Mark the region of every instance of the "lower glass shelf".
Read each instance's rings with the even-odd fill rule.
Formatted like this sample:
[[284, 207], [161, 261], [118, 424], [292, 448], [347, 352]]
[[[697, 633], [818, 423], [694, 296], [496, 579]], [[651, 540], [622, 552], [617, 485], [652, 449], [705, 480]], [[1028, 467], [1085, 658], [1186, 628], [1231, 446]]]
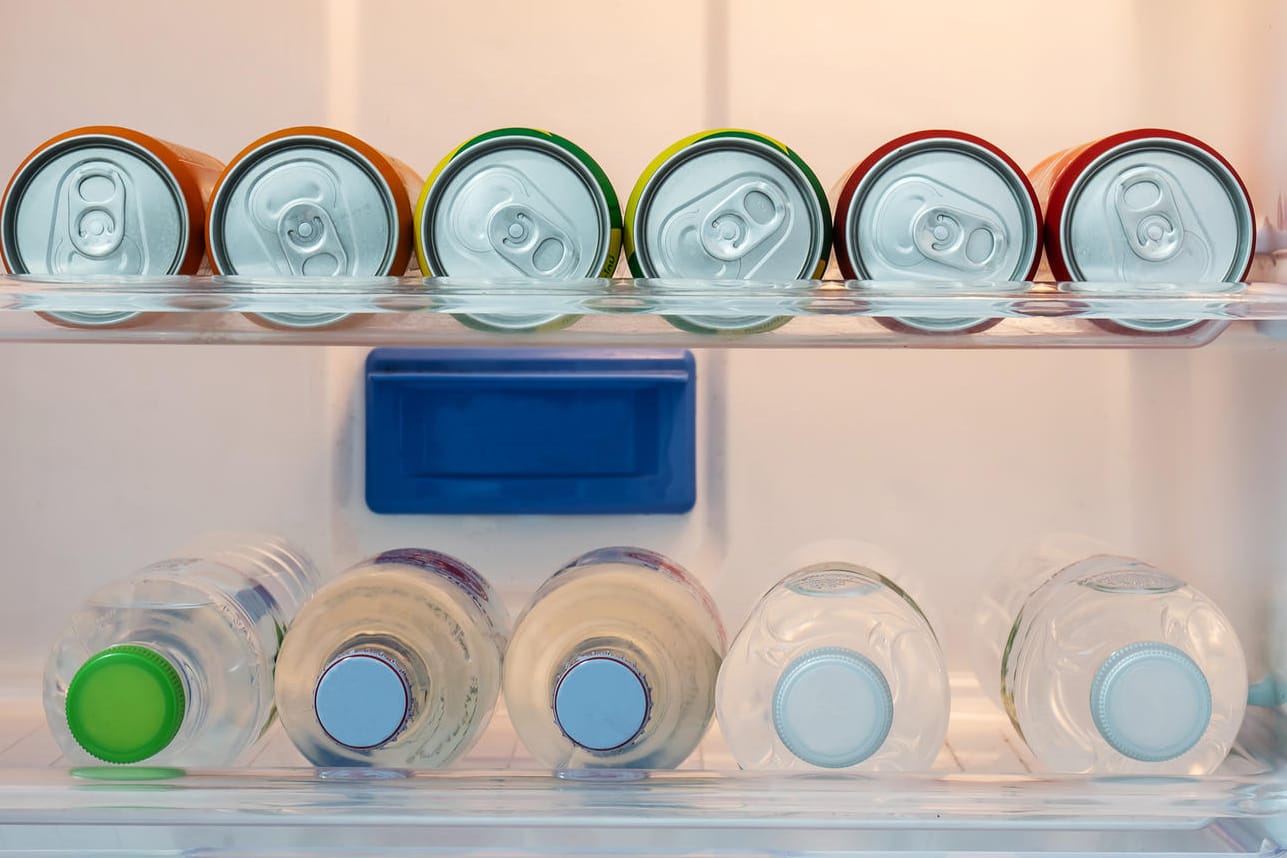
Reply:
[[9, 698], [0, 711], [0, 854], [247, 856], [375, 856], [662, 855], [743, 856], [897, 854], [1280, 854], [1287, 834], [1287, 782], [1279, 772], [1276, 713], [1265, 710], [1244, 729], [1243, 744], [1216, 775], [1203, 778], [1088, 778], [1039, 775], [1001, 714], [970, 678], [953, 676], [953, 726], [932, 773], [921, 775], [778, 774], [737, 772], [716, 729], [680, 770], [671, 771], [597, 770], [552, 773], [535, 769], [500, 711], [478, 746], [459, 765], [442, 772], [308, 769], [280, 731], [272, 731], [243, 770], [209, 773], [120, 767], [67, 771], [40, 715], [38, 700]]
[[863, 346], [892, 347], [1186, 347], [1206, 344], [1234, 320], [1287, 321], [1287, 285], [1273, 283], [1229, 284], [907, 283], [844, 281], [795, 281], [787, 282], [626, 280], [534, 281], [465, 281], [448, 278], [255, 280], [213, 277], [53, 279], [0, 276], [0, 340], [71, 340], [93, 342], [282, 343], [334, 345], [652, 345], [702, 347]]

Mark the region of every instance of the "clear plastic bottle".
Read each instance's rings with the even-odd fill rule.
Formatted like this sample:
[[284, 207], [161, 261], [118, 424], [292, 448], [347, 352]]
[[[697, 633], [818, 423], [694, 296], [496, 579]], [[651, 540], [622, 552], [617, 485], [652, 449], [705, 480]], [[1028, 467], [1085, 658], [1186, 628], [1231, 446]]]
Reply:
[[318, 766], [443, 767], [469, 749], [489, 722], [500, 687], [502, 659], [508, 632], [508, 616], [501, 601], [486, 580], [469, 565], [439, 552], [413, 548], [388, 551], [355, 566], [326, 585], [303, 607], [282, 647], [275, 682], [282, 726], [306, 759]]
[[1247, 703], [1248, 683], [1244, 653], [1229, 620], [1211, 600], [1182, 581], [1138, 559], [1107, 553], [1091, 553], [1103, 547], [1081, 538], [1051, 538], [1025, 554], [981, 605], [974, 668], [984, 689], [1004, 708], [1018, 732], [1044, 767], [1059, 772], [1109, 774], [1192, 775], [1210, 773], [1225, 759], [1240, 727]]
[[509, 714], [518, 735], [537, 760], [552, 768], [627, 767], [668, 768], [680, 764], [703, 738], [713, 712], [715, 683], [725, 645], [725, 634], [710, 596], [684, 569], [660, 554], [640, 548], [617, 547], [595, 550], [576, 558], [544, 583], [518, 621], [504, 664], [504, 692]]
[[50, 729], [69, 762], [148, 763], [188, 767], [215, 767], [231, 764], [263, 734], [274, 715], [273, 670], [282, 637], [295, 612], [317, 585], [317, 571], [304, 554], [280, 540], [268, 539], [256, 543], [215, 548], [191, 556], [158, 562], [98, 590], [76, 611], [51, 653], [44, 678], [44, 706]]
[[807, 567], [784, 578], [759, 601], [730, 646], [718, 678], [717, 713], [724, 737], [738, 763], [746, 769], [783, 769], [852, 768], [859, 771], [912, 771], [929, 769], [942, 747], [950, 714], [950, 687], [943, 654], [934, 632], [918, 605], [897, 584], [868, 568], [833, 561]]

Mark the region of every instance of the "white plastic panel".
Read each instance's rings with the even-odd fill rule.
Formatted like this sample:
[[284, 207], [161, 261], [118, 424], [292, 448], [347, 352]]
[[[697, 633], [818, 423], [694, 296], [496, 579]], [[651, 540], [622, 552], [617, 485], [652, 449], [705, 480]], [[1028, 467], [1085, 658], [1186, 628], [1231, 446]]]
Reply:
[[[997, 554], [1048, 529], [1083, 531], [1172, 568], [1217, 598], [1241, 632], [1254, 676], [1287, 673], [1283, 629], [1287, 458], [1279, 454], [1287, 429], [1287, 348], [1241, 324], [1199, 351], [711, 350], [699, 354], [699, 506], [687, 517], [381, 517], [362, 504], [360, 348], [0, 344], [0, 521], [8, 599], [0, 605], [5, 680], [0, 698], [0, 853], [228, 856], [615, 854], [733, 856], [803, 854], [1277, 854], [1283, 833], [1282, 775], [1240, 754], [1215, 778], [1166, 782], [1038, 778], [996, 709], [963, 679], [972, 601]], [[732, 764], [714, 735], [680, 772], [612, 783], [530, 773], [502, 716], [464, 764], [483, 770], [370, 785], [293, 769], [299, 760], [278, 734], [246, 771], [130, 786], [77, 781], [61, 770], [35, 701], [43, 653], [73, 603], [97, 583], [165, 555], [210, 529], [270, 529], [304, 543], [332, 572], [377, 549], [416, 543], [458, 553], [496, 580], [515, 612], [542, 578], [571, 556], [597, 545], [634, 541], [672, 554], [712, 586], [728, 626], [736, 627], [757, 595], [814, 549], [832, 553], [874, 542], [920, 581], [959, 682], [949, 741], [933, 776], [897, 780], [709, 775]], [[91, 6], [71, 1], [7, 6], [0, 27], [6, 133], [0, 137], [0, 163], [13, 165], [39, 140], [76, 124], [117, 121], [227, 158], [265, 130], [309, 121], [340, 125], [425, 172], [457, 142], [493, 126], [533, 123], [573, 138], [603, 163], [624, 201], [640, 168], [672, 140], [710, 125], [747, 125], [785, 140], [814, 165], [825, 185], [884, 140], [914, 128], [948, 126], [985, 135], [1027, 165], [1053, 150], [1125, 127], [1168, 124], [1210, 140], [1242, 170], [1259, 211], [1270, 214], [1284, 181], [1283, 63], [1283, 6], [1259, 0], [1228, 9], [1199, 2], [890, 6], [878, 2], [790, 4], [735, 0], [488, 5], [399, 0], [168, 5], [137, 1]], [[1243, 743], [1272, 766], [1282, 732], [1255, 718]]]

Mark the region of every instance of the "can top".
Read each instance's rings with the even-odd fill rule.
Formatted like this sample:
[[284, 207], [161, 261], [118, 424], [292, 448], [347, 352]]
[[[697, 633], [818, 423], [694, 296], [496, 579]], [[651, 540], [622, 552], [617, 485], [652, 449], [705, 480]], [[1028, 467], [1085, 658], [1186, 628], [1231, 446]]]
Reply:
[[352, 144], [348, 135], [288, 132], [263, 138], [233, 161], [221, 178], [210, 203], [209, 250], [213, 267], [221, 273], [251, 276], [383, 276], [395, 268], [403, 235], [400, 210], [393, 186], [368, 154]]
[[180, 181], [162, 159], [135, 140], [100, 130], [67, 135], [41, 148], [19, 168], [11, 182], [0, 211], [0, 242], [6, 266], [15, 273], [70, 275], [126, 275], [159, 276], [176, 273], [187, 257], [192, 227]]
[[345, 653], [331, 662], [317, 682], [314, 697], [314, 710], [321, 728], [338, 744], [355, 749], [368, 749], [382, 746], [398, 735], [405, 725], [411, 709], [411, 695], [405, 673], [389, 658], [380, 652], [359, 650]]
[[838, 255], [845, 277], [880, 280], [1026, 280], [1036, 271], [1041, 252], [1041, 223], [1035, 194], [1022, 171], [1004, 153], [980, 139], [954, 132], [922, 132], [893, 140], [856, 168], [839, 200], [836, 238]]
[[1170, 132], [1147, 130], [1117, 135], [1090, 147], [1062, 172], [1052, 192], [1048, 230], [1052, 271], [1061, 279], [1081, 281], [1186, 282], [1224, 282], [1240, 280], [1247, 272], [1254, 250], [1254, 217], [1247, 191], [1231, 165], [1199, 140]]
[[641, 732], [648, 719], [651, 706], [646, 682], [635, 667], [622, 658], [607, 654], [596, 654], [576, 661], [560, 675], [554, 694], [553, 709], [559, 728], [576, 745], [591, 751], [610, 751], [627, 744]]
[[1127, 757], [1144, 762], [1163, 762], [1180, 756], [1196, 745], [1206, 731], [1212, 714], [1212, 700], [1209, 686], [1203, 672], [1186, 653], [1167, 643], [1142, 641], [1117, 649], [1098, 668], [1090, 691], [1090, 708], [1096, 728], [1110, 746]]
[[789, 751], [803, 761], [819, 767], [840, 768], [857, 765], [879, 750], [891, 729], [894, 709], [892, 696], [886, 677], [871, 660], [856, 651], [840, 647], [824, 647], [807, 651], [791, 662], [779, 677], [773, 696], [773, 722], [778, 736]]
[[750, 132], [718, 132], [685, 140], [668, 150], [644, 173], [634, 191], [627, 224], [631, 266], [636, 276], [667, 278], [789, 280], [819, 276], [830, 251], [830, 215], [815, 176], [781, 144]]
[[423, 255], [428, 275], [485, 278], [523, 277], [560, 279], [602, 276], [609, 257], [615, 262], [620, 218], [616, 197], [586, 155], [558, 137], [522, 129], [508, 129], [474, 138], [451, 155], [429, 180], [419, 207], [419, 250]]
[[153, 650], [138, 645], [119, 645], [102, 650], [87, 660], [74, 675], [67, 689], [65, 708], [69, 730], [78, 744], [94, 757], [110, 763], [133, 763], [145, 760], [164, 749], [173, 740], [184, 720], [186, 697], [181, 677], [171, 663]]

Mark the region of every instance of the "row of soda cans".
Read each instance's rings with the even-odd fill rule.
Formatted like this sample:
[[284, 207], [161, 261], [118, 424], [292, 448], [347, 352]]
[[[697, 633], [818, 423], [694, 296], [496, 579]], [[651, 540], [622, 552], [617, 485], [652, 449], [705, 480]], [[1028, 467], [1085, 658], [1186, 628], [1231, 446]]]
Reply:
[[[766, 135], [732, 128], [694, 134], [667, 148], [647, 166], [630, 195], [623, 217], [614, 189], [595, 160], [572, 142], [546, 131], [509, 127], [470, 138], [443, 158], [425, 181], [412, 168], [349, 134], [319, 126], [283, 129], [252, 142], [226, 165], [211, 156], [121, 127], [95, 126], [68, 131], [38, 146], [15, 171], [0, 205], [0, 249], [8, 272], [33, 275], [152, 276], [212, 272], [253, 277], [403, 275], [414, 257], [422, 274], [478, 280], [598, 278], [614, 274], [622, 246], [634, 277], [774, 281], [821, 278], [833, 254], [844, 279], [977, 282], [1033, 280], [1044, 257], [1052, 280], [1113, 282], [1232, 282], [1245, 277], [1254, 251], [1254, 215], [1247, 190], [1231, 164], [1210, 146], [1188, 135], [1158, 128], [1124, 132], [1056, 153], [1026, 173], [998, 147], [971, 134], [939, 130], [907, 134], [882, 146], [840, 177], [832, 206], [817, 176], [793, 150]], [[465, 318], [466, 323], [489, 329], [551, 329], [571, 323], [575, 316], [494, 315]], [[767, 330], [788, 321], [782, 317], [670, 319], [690, 331]], [[902, 330], [966, 334], [992, 326], [996, 319], [881, 320]], [[317, 328], [346, 323], [345, 314], [278, 314], [252, 317], [273, 326]], [[144, 313], [62, 313], [54, 322], [96, 326], [140, 323]], [[1147, 332], [1175, 331], [1194, 324], [1183, 320], [1143, 320], [1109, 325]]]

